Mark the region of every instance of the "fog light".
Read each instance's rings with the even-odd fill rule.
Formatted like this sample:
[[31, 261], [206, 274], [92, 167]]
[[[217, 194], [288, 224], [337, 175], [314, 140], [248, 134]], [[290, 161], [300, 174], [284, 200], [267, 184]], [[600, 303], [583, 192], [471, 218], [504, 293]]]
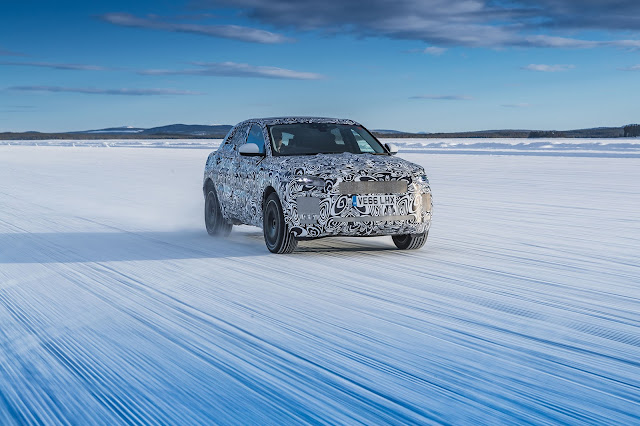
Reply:
[[302, 175], [303, 176], [298, 176], [294, 178], [294, 182], [303, 186], [303, 187], [307, 187], [320, 189], [324, 189], [325, 185], [324, 179], [318, 177]]
[[423, 194], [422, 195], [422, 203], [423, 211], [427, 212], [431, 211], [431, 202], [432, 204], [431, 198], [431, 194], [429, 193], [425, 193]]

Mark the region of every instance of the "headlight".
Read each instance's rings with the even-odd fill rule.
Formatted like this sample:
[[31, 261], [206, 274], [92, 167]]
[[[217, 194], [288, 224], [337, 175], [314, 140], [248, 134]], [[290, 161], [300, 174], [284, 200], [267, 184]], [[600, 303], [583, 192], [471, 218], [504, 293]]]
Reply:
[[415, 182], [418, 183], [427, 185], [429, 184], [429, 180], [426, 174], [422, 174], [424, 175], [420, 175], [415, 178]]
[[319, 189], [324, 189], [325, 185], [324, 179], [318, 177], [302, 175], [303, 176], [298, 176], [294, 178], [294, 182], [301, 185], [305, 187], [311, 187]]

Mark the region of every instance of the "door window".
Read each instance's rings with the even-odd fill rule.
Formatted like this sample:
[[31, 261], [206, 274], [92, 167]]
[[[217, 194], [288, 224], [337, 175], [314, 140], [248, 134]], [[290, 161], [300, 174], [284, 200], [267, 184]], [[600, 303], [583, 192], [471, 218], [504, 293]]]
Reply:
[[265, 150], [265, 142], [261, 126], [257, 124], [253, 124], [250, 131], [247, 139], [247, 143], [252, 143], [256, 144], [259, 148], [259, 152], [264, 154]]
[[247, 134], [247, 129], [248, 125], [244, 124], [235, 132], [231, 141], [231, 143], [235, 148], [233, 149], [235, 149], [246, 142]]

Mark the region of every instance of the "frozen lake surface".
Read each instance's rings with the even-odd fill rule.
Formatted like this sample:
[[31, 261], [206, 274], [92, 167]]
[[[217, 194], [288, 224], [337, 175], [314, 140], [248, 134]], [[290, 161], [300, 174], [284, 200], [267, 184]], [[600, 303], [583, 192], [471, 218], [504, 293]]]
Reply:
[[331, 238], [301, 243], [299, 251], [284, 257], [268, 253], [259, 228], [235, 227], [228, 240], [212, 239], [203, 228], [201, 180], [208, 149], [158, 149], [162, 141], [148, 149], [57, 146], [9, 146], [4, 140], [0, 150], [0, 424], [46, 423], [50, 424], [195, 423], [277, 424], [296, 423], [562, 423], [633, 424], [640, 416], [640, 158], [613, 158], [592, 148], [592, 156], [478, 155], [432, 153], [436, 147], [404, 146], [400, 156], [425, 166], [434, 190], [434, 222], [427, 244], [421, 251], [397, 252], [389, 238]]

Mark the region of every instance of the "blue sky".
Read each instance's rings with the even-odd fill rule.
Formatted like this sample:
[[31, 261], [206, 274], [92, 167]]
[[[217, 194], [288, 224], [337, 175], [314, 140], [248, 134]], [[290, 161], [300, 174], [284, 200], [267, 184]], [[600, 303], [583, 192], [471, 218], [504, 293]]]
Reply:
[[282, 0], [192, 1], [78, 1], [4, 2], [0, 20], [0, 131], [66, 131], [121, 126], [150, 127], [174, 123], [233, 124], [250, 117], [289, 115], [313, 115], [352, 118], [370, 128], [436, 132], [493, 129], [563, 129], [623, 125], [640, 121], [637, 93], [640, 86], [640, 4], [635, 0], [598, 1], [594, 0], [450, 1], [441, 0], [353, 1]]

